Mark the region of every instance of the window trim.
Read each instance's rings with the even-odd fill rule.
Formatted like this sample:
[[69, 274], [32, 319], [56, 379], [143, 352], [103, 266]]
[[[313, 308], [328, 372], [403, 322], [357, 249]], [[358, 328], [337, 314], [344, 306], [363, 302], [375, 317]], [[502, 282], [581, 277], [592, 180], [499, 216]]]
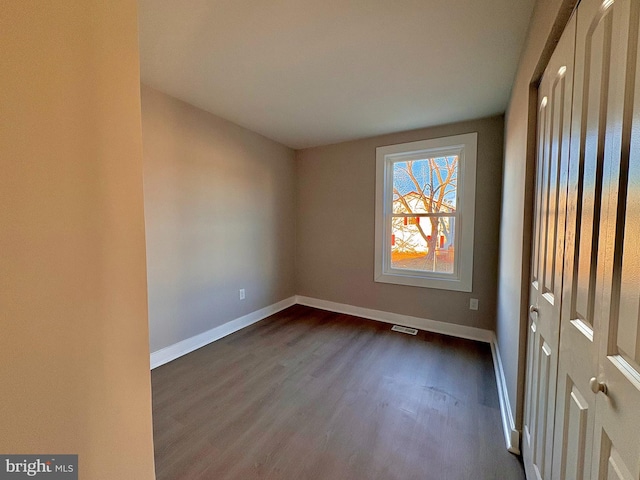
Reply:
[[[467, 292], [472, 292], [475, 202], [477, 149], [477, 132], [393, 145], [376, 148], [376, 197], [375, 220], [375, 268], [374, 281], [379, 282]], [[457, 180], [458, 186], [455, 219], [455, 265], [453, 274], [395, 269], [390, 266], [392, 208], [393, 200], [392, 188], [393, 180], [393, 164], [397, 162], [446, 154], [451, 152], [459, 154]], [[434, 216], [423, 214], [417, 214], [411, 216]]]

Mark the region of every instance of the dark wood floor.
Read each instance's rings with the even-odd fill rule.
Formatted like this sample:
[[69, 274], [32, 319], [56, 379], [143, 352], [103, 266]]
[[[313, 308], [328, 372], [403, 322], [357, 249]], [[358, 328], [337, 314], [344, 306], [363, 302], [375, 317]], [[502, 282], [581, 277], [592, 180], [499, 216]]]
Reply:
[[390, 331], [390, 325], [296, 305], [269, 318], [152, 371], [156, 471], [158, 480], [189, 479], [263, 479], [292, 480], [315, 479], [346, 480], [395, 479], [402, 480], [525, 479], [519, 459], [506, 451], [501, 426], [497, 392], [489, 345], [423, 332], [413, 336]]

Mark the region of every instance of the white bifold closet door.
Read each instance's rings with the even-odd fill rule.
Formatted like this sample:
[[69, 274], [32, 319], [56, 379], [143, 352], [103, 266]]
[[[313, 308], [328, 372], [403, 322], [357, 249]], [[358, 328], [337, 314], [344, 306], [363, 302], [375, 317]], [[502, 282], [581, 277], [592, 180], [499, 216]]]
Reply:
[[[538, 169], [532, 288], [523, 451], [528, 478], [640, 480], [640, 76], [638, 71], [640, 0], [583, 0], [574, 14], [545, 73], [539, 91]], [[554, 283], [546, 282], [547, 269], [552, 268]], [[551, 311], [540, 299], [553, 299]]]
[[530, 479], [550, 478], [552, 466], [554, 421], [559, 347], [559, 330], [562, 301], [564, 242], [565, 231], [572, 102], [575, 14], [567, 27], [545, 71], [539, 87], [538, 110], [537, 162], [532, 270], [530, 289], [530, 313], [529, 318], [526, 397], [522, 448], [526, 472]]

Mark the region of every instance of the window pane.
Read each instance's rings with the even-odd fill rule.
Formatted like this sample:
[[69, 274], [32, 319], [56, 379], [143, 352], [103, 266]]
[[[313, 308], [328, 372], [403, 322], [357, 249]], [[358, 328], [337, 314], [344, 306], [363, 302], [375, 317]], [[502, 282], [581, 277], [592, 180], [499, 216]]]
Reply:
[[428, 158], [420, 160], [397, 162], [393, 164], [393, 213], [454, 213], [456, 208], [457, 188], [458, 156]]
[[393, 217], [392, 222], [391, 253], [391, 268], [411, 270], [426, 272], [453, 273], [454, 269], [455, 217]]

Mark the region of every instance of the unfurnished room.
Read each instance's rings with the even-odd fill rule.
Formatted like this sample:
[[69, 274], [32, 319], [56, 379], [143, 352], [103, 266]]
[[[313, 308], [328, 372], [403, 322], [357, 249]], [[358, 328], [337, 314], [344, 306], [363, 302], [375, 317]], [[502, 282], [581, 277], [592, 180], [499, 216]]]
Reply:
[[47, 478], [94, 480], [295, 480], [640, 480], [640, 62], [640, 0], [408, 0], [300, 1], [196, 0], [3, 0], [0, 11], [0, 479]]

